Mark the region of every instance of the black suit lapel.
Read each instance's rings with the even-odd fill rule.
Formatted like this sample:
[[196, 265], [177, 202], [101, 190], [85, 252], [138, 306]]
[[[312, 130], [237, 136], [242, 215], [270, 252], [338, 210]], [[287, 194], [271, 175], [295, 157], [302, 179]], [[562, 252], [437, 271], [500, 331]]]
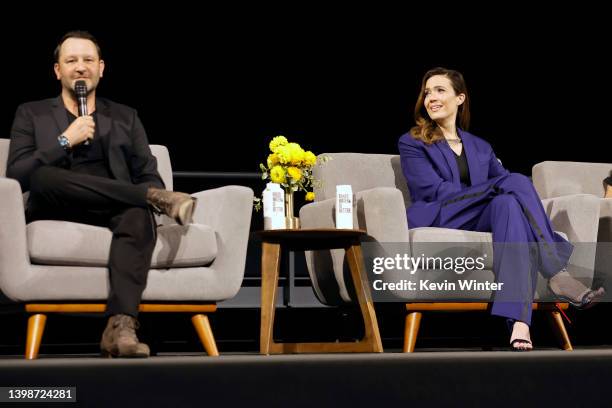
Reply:
[[112, 126], [112, 120], [109, 106], [103, 99], [96, 98], [97, 125], [98, 129], [98, 136], [102, 145], [102, 150], [111, 173], [116, 178], [118, 178], [118, 174], [122, 173], [116, 168], [117, 160], [115, 153], [111, 147], [111, 138], [110, 134]]
[[69, 125], [68, 118], [64, 104], [61, 95], [53, 100], [52, 105], [52, 110], [54, 118], [58, 126], [59, 132], [58, 134], [65, 131]]
[[109, 106], [102, 100], [96, 97], [97, 124], [98, 128], [98, 134], [100, 138], [105, 154], [108, 154], [110, 141], [111, 120]]
[[[100, 138], [100, 142], [102, 146], [102, 150], [111, 173], [114, 178], [121, 180], [131, 180], [129, 171], [121, 147], [121, 139], [112, 140], [111, 133], [113, 125], [113, 120], [111, 116], [111, 106], [105, 99], [96, 98], [96, 137]], [[69, 125], [68, 117], [61, 96], [52, 101], [52, 110], [53, 116], [59, 128], [59, 132], [63, 132]]]
[[[69, 122], [67, 112], [61, 95], [60, 95], [54, 99], [52, 99], [51, 106], [52, 115], [56, 123], [58, 130], [54, 132], [49, 128], [51, 138], [55, 139], [58, 136], [68, 128]], [[72, 154], [68, 154], [65, 159], [60, 166], [61, 167], [70, 168], [72, 160]]]

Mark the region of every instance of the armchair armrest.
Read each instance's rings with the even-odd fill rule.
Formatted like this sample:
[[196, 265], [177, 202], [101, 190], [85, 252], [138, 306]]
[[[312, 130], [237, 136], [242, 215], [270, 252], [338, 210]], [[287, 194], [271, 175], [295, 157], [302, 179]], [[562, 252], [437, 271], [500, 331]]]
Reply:
[[555, 197], [541, 200], [547, 215], [551, 220], [555, 230], [563, 232], [567, 234], [569, 242], [588, 242], [593, 243], [597, 242], [598, 228], [600, 212], [600, 198], [587, 194], [576, 194], [572, 195]]
[[[409, 238], [406, 211], [402, 194], [399, 189], [386, 187], [379, 187], [362, 191], [356, 193], [356, 203], [354, 211], [354, 227], [366, 230], [369, 236], [379, 242], [407, 242]], [[307, 204], [300, 209], [300, 215], [302, 226], [306, 228], [335, 228], [335, 199], [328, 199], [323, 201]]]
[[598, 229], [599, 229], [600, 205], [601, 198], [588, 194], [575, 194], [573, 195], [555, 197], [542, 200], [546, 213], [551, 220], [555, 230], [565, 233], [569, 241], [574, 244], [574, 250], [570, 259], [570, 266], [567, 270], [575, 277], [582, 280], [586, 285], [590, 285], [595, 273]]
[[307, 204], [300, 208], [299, 214], [301, 226], [304, 228], [335, 228], [335, 199], [328, 199], [326, 200], [320, 201]]
[[241, 186], [224, 186], [224, 187], [203, 191], [191, 195], [198, 199], [194, 214], [194, 222], [211, 226], [215, 231], [217, 236], [218, 254], [210, 268], [224, 271], [225, 283], [228, 291], [227, 298], [232, 297], [240, 288], [244, 274], [252, 211], [254, 193], [250, 188]]
[[367, 231], [369, 236], [380, 242], [409, 242], [409, 236], [406, 209], [403, 196], [400, 190], [396, 188], [384, 187], [378, 187], [372, 189], [361, 191], [356, 194], [357, 202], [357, 217], [359, 222], [359, 226]]
[[30, 264], [27, 245], [25, 216], [23, 198], [20, 185], [15, 179], [0, 177], [0, 220], [0, 289], [5, 295], [14, 300], [18, 300], [19, 289], [28, 278]]
[[[386, 187], [379, 187], [361, 191], [356, 193], [354, 216], [354, 227], [366, 230], [368, 234], [366, 240], [381, 242], [408, 242], [409, 238], [406, 212], [403, 195], [399, 189]], [[347, 286], [348, 277], [344, 265], [344, 250], [340, 249], [332, 250], [306, 251], [306, 257], [308, 268], [316, 295], [324, 304], [337, 304], [351, 300], [350, 291]], [[335, 199], [328, 199], [303, 206], [300, 210], [301, 223], [304, 228], [335, 228]]]

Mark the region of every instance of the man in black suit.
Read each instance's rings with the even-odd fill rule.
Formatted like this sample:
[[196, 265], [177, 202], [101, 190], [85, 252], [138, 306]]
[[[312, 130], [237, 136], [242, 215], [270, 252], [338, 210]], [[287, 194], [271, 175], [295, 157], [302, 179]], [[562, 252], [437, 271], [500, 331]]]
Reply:
[[[138, 308], [144, 290], [156, 240], [156, 225], [150, 207], [173, 218], [180, 224], [190, 223], [195, 201], [188, 194], [166, 191], [157, 169], [157, 161], [151, 153], [143, 126], [134, 109], [96, 96], [96, 89], [105, 67], [97, 40], [88, 32], [74, 31], [63, 36], [55, 51], [54, 71], [62, 87], [61, 95], [55, 98], [22, 104], [17, 110], [12, 129], [7, 175], [18, 180], [24, 192], [30, 191], [26, 212], [27, 220], [54, 219], [81, 222], [111, 228], [113, 235], [109, 259], [110, 291], [107, 305], [108, 323], [102, 337], [101, 350], [104, 355], [119, 357], [147, 357], [150, 353], [147, 345], [139, 341], [136, 335]], [[79, 116], [74, 83], [84, 80], [87, 87], [87, 106], [89, 115]]]

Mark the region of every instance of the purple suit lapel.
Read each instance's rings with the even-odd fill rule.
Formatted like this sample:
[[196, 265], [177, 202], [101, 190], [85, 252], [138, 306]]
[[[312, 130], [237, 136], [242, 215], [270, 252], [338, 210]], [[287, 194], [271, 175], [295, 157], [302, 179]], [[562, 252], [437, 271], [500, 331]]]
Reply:
[[[477, 153], [477, 148], [473, 137], [468, 133], [460, 129], [457, 129], [462, 140], [468, 164], [471, 185], [479, 184], [487, 179], [487, 175], [482, 174], [483, 169], [480, 165]], [[433, 145], [440, 153], [444, 158], [444, 162], [437, 163], [439, 167], [445, 165], [449, 168], [452, 175], [452, 182], [457, 185], [460, 185], [460, 181], [456, 159], [456, 156], [447, 143], [443, 142], [438, 142]]]
[[[455, 156], [453, 152], [450, 148], [446, 142], [437, 142], [433, 144], [440, 152], [444, 158], [449, 169], [450, 169], [452, 176], [452, 182], [458, 185], [460, 182]], [[443, 163], [438, 164], [443, 166]]]
[[472, 138], [471, 135], [465, 132], [458, 128], [458, 132], [462, 140], [463, 146], [466, 156], [468, 164], [471, 185], [474, 185], [480, 183], [482, 179], [480, 172], [481, 170], [476, 152], [476, 147]]

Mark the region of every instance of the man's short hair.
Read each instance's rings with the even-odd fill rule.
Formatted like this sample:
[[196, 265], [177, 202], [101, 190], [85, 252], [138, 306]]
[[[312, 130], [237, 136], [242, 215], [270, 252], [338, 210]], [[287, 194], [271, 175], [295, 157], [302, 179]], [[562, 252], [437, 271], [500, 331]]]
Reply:
[[56, 63], [59, 62], [59, 57], [61, 45], [69, 38], [77, 38], [89, 40], [93, 42], [96, 47], [99, 59], [102, 59], [101, 49], [97, 40], [92, 34], [86, 31], [79, 30], [75, 30], [66, 33], [62, 36], [57, 45], [54, 51], [54, 60]]

